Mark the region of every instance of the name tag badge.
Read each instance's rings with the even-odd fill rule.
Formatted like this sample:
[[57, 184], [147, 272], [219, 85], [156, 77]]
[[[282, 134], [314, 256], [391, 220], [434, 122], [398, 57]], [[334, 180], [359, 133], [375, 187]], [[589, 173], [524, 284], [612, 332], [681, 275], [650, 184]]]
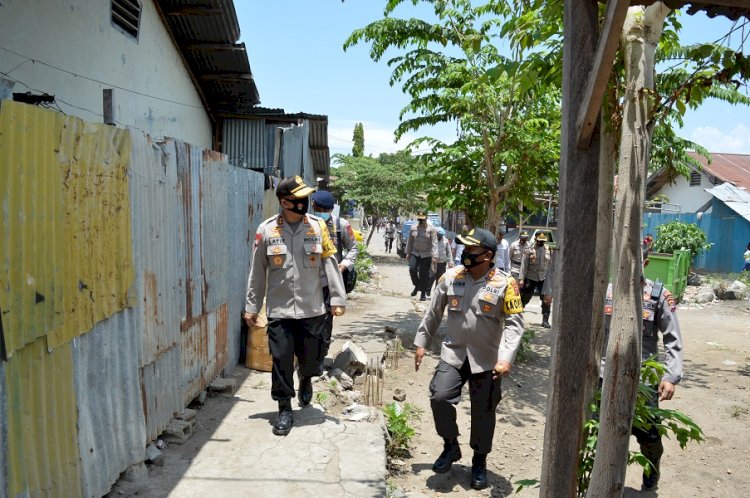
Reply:
[[460, 311], [461, 309], [462, 297], [456, 296], [449, 296], [448, 303], [449, 310], [454, 311]]

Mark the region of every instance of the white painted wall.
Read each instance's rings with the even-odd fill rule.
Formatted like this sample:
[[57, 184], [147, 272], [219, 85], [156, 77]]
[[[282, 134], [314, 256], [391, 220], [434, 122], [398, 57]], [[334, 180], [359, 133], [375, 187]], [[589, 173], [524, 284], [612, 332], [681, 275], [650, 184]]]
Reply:
[[[114, 89], [117, 126], [131, 126], [157, 137], [171, 136], [211, 150], [211, 124], [210, 119], [190, 78], [189, 73], [156, 10], [152, 0], [140, 0], [143, 4], [139, 39], [135, 40], [111, 25], [110, 0], [1, 0], [0, 5], [0, 70], [10, 76], [0, 75], [23, 83], [36, 90], [55, 95], [62, 110], [67, 114], [78, 116], [88, 121], [101, 121], [103, 112], [102, 90], [114, 85], [143, 94]], [[14, 55], [3, 49], [9, 49], [22, 55], [105, 83], [97, 83]], [[30, 89], [17, 82], [13, 92], [25, 92]]]
[[703, 189], [712, 188], [715, 186], [703, 175], [701, 175], [701, 182], [700, 186], [690, 186], [689, 180], [681, 176], [676, 179], [674, 183], [665, 185], [659, 190], [657, 195], [663, 195], [667, 197], [669, 203], [681, 205], [681, 212], [686, 213], [694, 213], [713, 197]]

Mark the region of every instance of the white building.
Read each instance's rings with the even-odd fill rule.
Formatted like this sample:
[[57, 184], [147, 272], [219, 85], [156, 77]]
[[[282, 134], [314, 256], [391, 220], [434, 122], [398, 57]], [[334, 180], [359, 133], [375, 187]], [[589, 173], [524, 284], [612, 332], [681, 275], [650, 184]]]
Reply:
[[689, 179], [680, 176], [670, 181], [664, 170], [657, 171], [648, 177], [647, 184], [647, 199], [652, 200], [657, 197], [672, 208], [667, 211], [686, 213], [706, 212], [710, 207], [713, 197], [707, 190], [726, 182], [730, 183], [740, 188], [750, 190], [750, 155], [710, 153], [711, 162], [696, 154], [690, 153], [702, 164], [702, 169], [698, 171], [692, 171]]
[[48, 105], [89, 121], [104, 120], [103, 89], [113, 89], [114, 122], [118, 126], [136, 128], [157, 137], [172, 136], [208, 149], [216, 148], [216, 116], [221, 110], [247, 108], [259, 103], [258, 92], [251, 75], [244, 44], [235, 44], [241, 33], [232, 1], [206, 0], [194, 5], [178, 0], [21, 0], [3, 0], [0, 4], [0, 80], [0, 98], [11, 98], [10, 93], [50, 94], [55, 100]]

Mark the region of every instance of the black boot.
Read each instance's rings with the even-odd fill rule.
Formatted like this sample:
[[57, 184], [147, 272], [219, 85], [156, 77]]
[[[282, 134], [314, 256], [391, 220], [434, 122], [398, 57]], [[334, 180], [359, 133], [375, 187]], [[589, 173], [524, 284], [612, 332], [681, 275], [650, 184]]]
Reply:
[[461, 456], [461, 451], [457, 439], [450, 440], [448, 439], [444, 439], [444, 449], [443, 451], [433, 465], [433, 471], [440, 474], [449, 472], [453, 462], [460, 460]]
[[476, 490], [480, 490], [486, 488], [488, 483], [487, 479], [486, 462], [486, 454], [481, 454], [475, 453], [472, 459], [472, 470], [471, 487]]
[[543, 317], [542, 327], [547, 328], [551, 328], [551, 326], [549, 322], [549, 314], [544, 314]]
[[411, 291], [411, 295], [412, 297], [416, 296], [416, 295], [418, 291], [417, 287], [415, 286], [412, 292]]
[[301, 377], [300, 379], [298, 391], [298, 400], [300, 406], [305, 406], [309, 405], [312, 399], [313, 394], [312, 381], [312, 377]]
[[289, 433], [294, 423], [291, 404], [290, 400], [284, 400], [278, 402], [279, 408], [279, 414], [273, 425], [273, 432], [275, 435], [284, 436]]
[[431, 290], [428, 289], [426, 292], [426, 297], [430, 297], [431, 295]]
[[420, 301], [426, 301], [426, 296], [425, 292], [422, 292], [420, 297]]
[[653, 467], [648, 477], [644, 471], [642, 478], [642, 490], [653, 490], [657, 489], [660, 476], [660, 459], [663, 452], [663, 445], [660, 439], [659, 441], [640, 444], [641, 452], [652, 463]]

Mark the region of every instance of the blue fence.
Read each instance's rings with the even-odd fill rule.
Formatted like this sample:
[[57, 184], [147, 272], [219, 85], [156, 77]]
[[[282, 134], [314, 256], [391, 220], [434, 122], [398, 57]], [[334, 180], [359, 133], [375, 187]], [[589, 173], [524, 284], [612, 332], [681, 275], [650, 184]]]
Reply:
[[708, 241], [713, 244], [711, 249], [695, 258], [691, 266], [695, 268], [713, 272], [734, 273], [741, 271], [743, 264], [743, 254], [750, 239], [750, 222], [729, 208], [722, 202], [714, 199], [712, 212], [703, 214], [699, 220], [695, 213], [670, 214], [661, 214], [645, 213], [643, 221], [643, 233], [657, 235], [657, 227], [661, 225], [675, 220], [696, 225], [707, 234]]

